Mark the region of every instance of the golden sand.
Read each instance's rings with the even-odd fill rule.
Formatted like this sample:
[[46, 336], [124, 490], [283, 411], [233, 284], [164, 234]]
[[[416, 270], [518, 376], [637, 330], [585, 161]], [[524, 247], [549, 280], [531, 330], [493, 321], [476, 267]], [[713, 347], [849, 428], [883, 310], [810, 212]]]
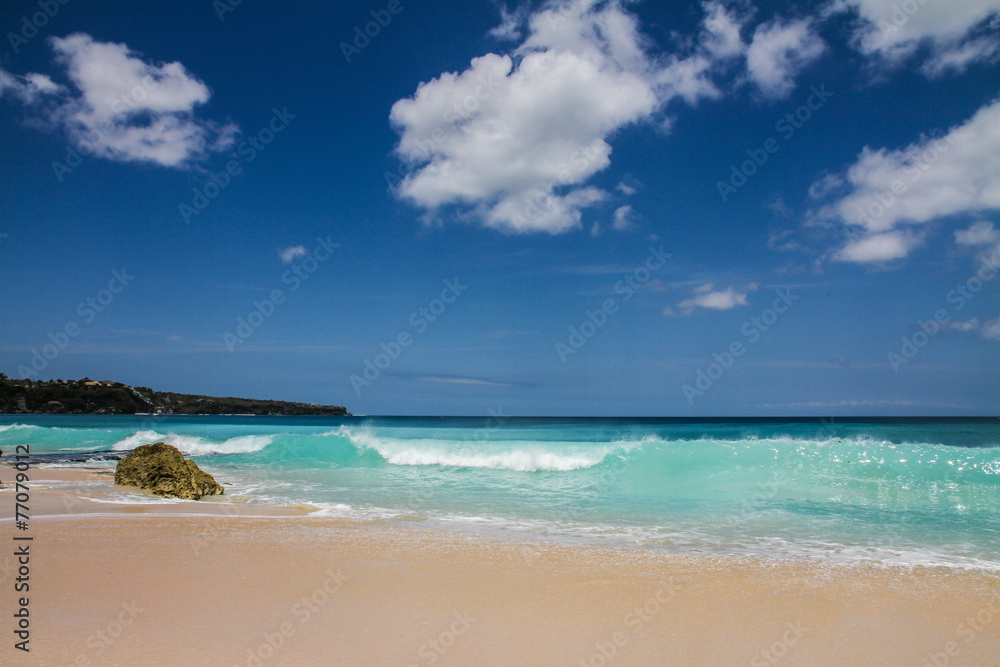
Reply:
[[[11, 556], [0, 558], [2, 608], [0, 665], [707, 665], [987, 665], [1000, 663], [1000, 576], [947, 569], [658, 555], [639, 550], [541, 545], [404, 527], [391, 521], [363, 522], [308, 516], [300, 510], [271, 510], [286, 516], [264, 516], [265, 511], [224, 502], [124, 505], [73, 500], [69, 511], [61, 491], [33, 490], [31, 528], [30, 655], [13, 649], [16, 564]], [[10, 488], [0, 491], [0, 517], [11, 517], [13, 500]], [[12, 519], [3, 519], [0, 537], [9, 545], [16, 532]], [[55, 472], [65, 482], [79, 473]]]

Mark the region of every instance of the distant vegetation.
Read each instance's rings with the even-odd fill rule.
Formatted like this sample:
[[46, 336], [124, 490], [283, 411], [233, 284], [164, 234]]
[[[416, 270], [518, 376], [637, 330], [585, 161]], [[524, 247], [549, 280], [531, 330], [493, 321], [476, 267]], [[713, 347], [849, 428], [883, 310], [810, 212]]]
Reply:
[[182, 394], [170, 392], [157, 392], [147, 387], [132, 387], [121, 382], [83, 380], [52, 380], [46, 381], [12, 380], [0, 372], [0, 413], [106, 414], [158, 413], [163, 414], [244, 414], [267, 415], [348, 415], [344, 407], [292, 402]]

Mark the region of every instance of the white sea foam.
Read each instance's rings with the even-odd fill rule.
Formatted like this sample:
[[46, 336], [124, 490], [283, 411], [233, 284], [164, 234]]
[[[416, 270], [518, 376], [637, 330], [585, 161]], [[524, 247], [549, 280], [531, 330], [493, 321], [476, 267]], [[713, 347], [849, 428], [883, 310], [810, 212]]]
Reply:
[[587, 447], [563, 443], [553, 443], [553, 447], [560, 447], [565, 451], [550, 451], [543, 444], [511, 441], [448, 441], [429, 439], [398, 439], [376, 436], [369, 429], [357, 430], [342, 427], [326, 435], [335, 435], [348, 438], [359, 450], [374, 450], [390, 464], [415, 466], [432, 465], [471, 468], [505, 469], [522, 472], [551, 471], [568, 471], [590, 468], [599, 464], [612, 452], [622, 448], [621, 444]]
[[495, 454], [453, 452], [431, 449], [399, 443], [384, 443], [375, 449], [390, 463], [396, 465], [437, 465], [458, 467], [505, 469], [524, 472], [545, 471], [568, 471], [593, 467], [604, 459], [604, 452], [588, 455], [582, 454], [570, 455], [527, 449], [514, 449], [510, 451]]
[[364, 513], [344, 503], [332, 503], [312, 502], [307, 504], [315, 508], [315, 510], [310, 512], [310, 516], [318, 517], [321, 516], [326, 516], [350, 518], [359, 518], [364, 516]]
[[149, 430], [139, 431], [112, 445], [112, 450], [120, 451], [133, 449], [141, 445], [159, 442], [164, 442], [175, 447], [186, 455], [232, 454], [258, 452], [272, 443], [273, 435], [250, 435], [234, 437], [221, 442], [212, 442], [197, 436], [187, 436], [170, 433], [165, 435]]
[[145, 430], [136, 432], [122, 440], [112, 445], [111, 449], [117, 451], [131, 450], [143, 444], [149, 444], [154, 442], [161, 441], [164, 437], [153, 431]]
[[43, 428], [37, 425], [15, 424], [0, 426], [0, 433], [3, 433], [7, 431], [22, 430], [31, 430]]

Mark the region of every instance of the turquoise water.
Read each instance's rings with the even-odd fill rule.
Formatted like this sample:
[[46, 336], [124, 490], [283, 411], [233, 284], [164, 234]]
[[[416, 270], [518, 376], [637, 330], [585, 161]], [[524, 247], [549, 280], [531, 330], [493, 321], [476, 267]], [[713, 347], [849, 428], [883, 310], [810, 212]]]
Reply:
[[228, 487], [224, 502], [309, 505], [319, 514], [389, 518], [455, 529], [532, 539], [634, 546], [678, 552], [946, 564], [1000, 571], [1000, 419], [890, 420], [708, 420], [644, 419], [420, 418], [49, 416], [0, 416], [0, 447], [8, 460], [15, 444], [28, 444], [39, 465], [114, 467], [114, 458], [140, 444], [161, 440], [175, 445]]

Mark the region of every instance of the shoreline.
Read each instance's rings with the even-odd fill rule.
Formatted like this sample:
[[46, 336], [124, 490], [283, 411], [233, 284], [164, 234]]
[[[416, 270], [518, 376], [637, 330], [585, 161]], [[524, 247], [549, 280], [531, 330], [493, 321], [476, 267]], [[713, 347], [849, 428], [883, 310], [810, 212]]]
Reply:
[[[305, 510], [218, 502], [111, 504], [81, 500], [67, 508], [64, 492], [44, 489], [46, 479], [67, 482], [107, 480], [108, 474], [33, 467], [31, 541], [31, 654], [16, 651], [10, 638], [0, 649], [3, 664], [193, 664], [260, 665], [301, 664], [369, 665], [552, 664], [580, 665], [743, 664], [926, 664], [939, 654], [951, 664], [989, 664], [1000, 652], [1000, 576], [939, 567], [796, 562], [775, 559], [663, 554], [636, 549], [537, 543], [410, 526], [391, 521], [309, 516]], [[14, 531], [10, 484], [0, 492], [0, 525], [8, 541]], [[13, 556], [0, 558], [4, 608], [14, 599], [9, 584]]]

